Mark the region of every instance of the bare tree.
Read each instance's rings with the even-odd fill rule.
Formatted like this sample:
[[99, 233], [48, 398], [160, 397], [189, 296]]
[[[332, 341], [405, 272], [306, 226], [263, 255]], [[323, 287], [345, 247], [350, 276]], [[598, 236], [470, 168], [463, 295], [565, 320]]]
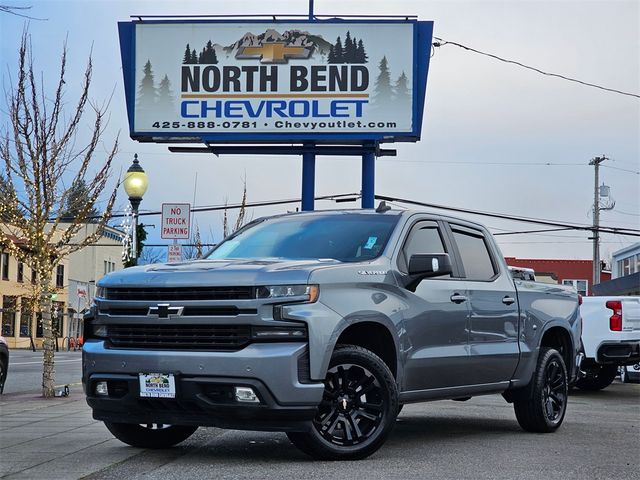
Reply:
[[[246, 177], [243, 180], [243, 194], [237, 217], [233, 227], [230, 229], [229, 223], [228, 212], [227, 208], [224, 209], [223, 216], [223, 238], [225, 238], [239, 229], [244, 225], [246, 216], [247, 194]], [[225, 205], [226, 208], [226, 202]]]
[[[54, 338], [52, 330], [51, 301], [53, 271], [64, 257], [98, 240], [109, 217], [116, 197], [116, 186], [103, 206], [100, 218], [92, 221], [99, 226], [94, 233], [83, 238], [76, 235], [88, 221], [103, 192], [107, 193], [107, 183], [118, 144], [116, 139], [111, 149], [102, 154], [95, 152], [102, 141], [107, 105], [100, 107], [89, 101], [89, 89], [92, 73], [92, 60], [88, 59], [78, 100], [72, 110], [67, 110], [64, 99], [67, 56], [66, 43], [62, 50], [60, 69], [52, 96], [45, 93], [45, 85], [36, 81], [30, 37], [25, 30], [21, 39], [17, 79], [7, 95], [7, 106], [10, 120], [0, 133], [0, 159], [5, 164], [4, 185], [4, 196], [11, 200], [0, 203], [0, 243], [20, 261], [30, 264], [37, 273], [34, 295], [38, 300], [38, 309], [42, 318], [44, 347], [43, 378], [43, 397], [54, 396], [55, 375], [54, 366]], [[72, 220], [64, 217], [64, 207], [72, 194], [71, 186], [81, 181], [85, 183], [88, 201], [76, 209]], [[80, 147], [81, 125], [88, 109], [94, 113], [88, 138]], [[100, 156], [99, 165], [94, 166], [95, 156]]]
[[154, 247], [144, 246], [141, 253], [138, 258], [138, 265], [145, 265], [149, 264], [160, 263], [166, 259], [166, 255], [165, 248], [158, 248]]

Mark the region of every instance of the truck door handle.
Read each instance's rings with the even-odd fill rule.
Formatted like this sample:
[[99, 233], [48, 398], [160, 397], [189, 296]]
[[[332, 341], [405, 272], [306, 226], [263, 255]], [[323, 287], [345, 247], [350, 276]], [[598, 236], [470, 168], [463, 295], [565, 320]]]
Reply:
[[514, 303], [515, 303], [515, 298], [509, 296], [505, 296], [502, 300], [502, 303], [506, 305], [510, 305]]
[[467, 297], [463, 295], [456, 293], [454, 293], [450, 298], [451, 302], [458, 304], [466, 301], [467, 299]]

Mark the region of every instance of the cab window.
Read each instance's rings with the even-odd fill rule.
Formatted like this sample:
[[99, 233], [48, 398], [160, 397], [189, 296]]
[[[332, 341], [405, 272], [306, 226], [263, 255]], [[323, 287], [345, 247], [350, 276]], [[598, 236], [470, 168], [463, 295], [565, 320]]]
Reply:
[[[399, 259], [400, 269], [407, 272], [409, 260], [413, 254], [419, 254], [447, 253], [438, 224], [432, 221], [423, 221], [415, 225], [412, 229], [406, 241], [402, 252]], [[442, 278], [451, 277], [449, 275], [437, 278]]]
[[484, 281], [491, 280], [497, 273], [496, 266], [491, 257], [486, 240], [482, 232], [452, 225], [451, 225], [454, 240], [457, 246], [461, 259], [466, 278], [470, 280], [475, 280]]

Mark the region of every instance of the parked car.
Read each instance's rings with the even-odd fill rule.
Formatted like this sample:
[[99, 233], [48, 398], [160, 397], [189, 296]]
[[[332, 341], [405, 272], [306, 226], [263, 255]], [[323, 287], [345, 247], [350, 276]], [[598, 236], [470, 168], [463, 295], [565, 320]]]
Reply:
[[9, 350], [7, 341], [4, 337], [0, 336], [0, 394], [4, 393], [3, 392], [8, 372], [9, 364]]
[[620, 377], [622, 383], [640, 383], [640, 363], [636, 363], [632, 365], [627, 365], [619, 367]]
[[640, 362], [640, 297], [626, 297], [595, 296], [584, 297], [580, 310], [583, 320], [582, 343], [585, 357], [581, 364], [581, 373], [576, 383], [577, 387], [584, 390], [599, 390], [609, 386], [617, 375], [620, 367], [631, 366]]
[[200, 426], [286, 432], [292, 442], [304, 452], [318, 459], [358, 459], [370, 455], [385, 442], [402, 404], [443, 399], [465, 400], [477, 395], [500, 394], [514, 405], [517, 422], [528, 432], [555, 432], [566, 414], [568, 385], [576, 376], [581, 327], [576, 292], [565, 287], [512, 279], [502, 254], [488, 230], [479, 224], [451, 217], [381, 208], [376, 211], [303, 212], [255, 220], [222, 242], [203, 260], [135, 267], [109, 274], [99, 281], [93, 310], [86, 319], [83, 355], [83, 384], [95, 419], [102, 420], [117, 439], [137, 447], [165, 448], [185, 440]]

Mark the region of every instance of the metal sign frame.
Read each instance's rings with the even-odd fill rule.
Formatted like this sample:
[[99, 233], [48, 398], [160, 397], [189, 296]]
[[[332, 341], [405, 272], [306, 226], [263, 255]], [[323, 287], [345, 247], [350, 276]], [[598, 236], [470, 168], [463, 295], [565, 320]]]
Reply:
[[[118, 23], [126, 100], [130, 134], [131, 138], [143, 142], [168, 143], [232, 143], [241, 144], [264, 143], [287, 143], [356, 144], [391, 142], [414, 142], [419, 140], [422, 124], [433, 29], [433, 21], [419, 21], [413, 17], [386, 19], [372, 18], [346, 19], [332, 18], [327, 20], [313, 19], [302, 17], [274, 19], [239, 18], [231, 19], [208, 18], [182, 19], [160, 19], [140, 17], [139, 20]], [[351, 24], [410, 24], [413, 28], [413, 58], [414, 64], [412, 83], [412, 130], [404, 132], [364, 132], [344, 133], [340, 132], [310, 133], [273, 132], [251, 133], [216, 133], [135, 131], [135, 74], [136, 26], [140, 24], [236, 24], [240, 22], [272, 24], [276, 25], [290, 23], [315, 25], [322, 24], [346, 25]]]

